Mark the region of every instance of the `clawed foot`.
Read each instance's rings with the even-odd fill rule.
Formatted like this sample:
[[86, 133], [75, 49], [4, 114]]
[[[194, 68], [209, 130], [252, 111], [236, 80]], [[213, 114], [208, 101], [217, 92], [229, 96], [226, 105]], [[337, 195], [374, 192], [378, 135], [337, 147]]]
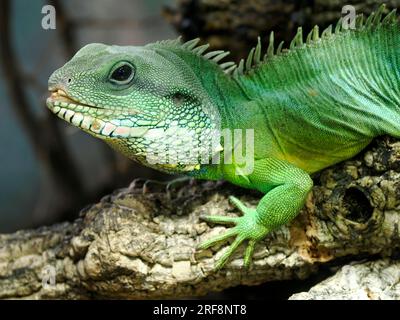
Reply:
[[201, 249], [205, 249], [213, 246], [219, 242], [224, 241], [232, 237], [236, 237], [234, 241], [229, 248], [217, 262], [215, 267], [217, 270], [223, 267], [233, 253], [243, 241], [248, 240], [248, 244], [244, 256], [244, 263], [245, 267], [249, 267], [255, 247], [256, 242], [264, 238], [269, 231], [267, 228], [257, 222], [256, 219], [257, 213], [255, 209], [248, 208], [239, 200], [231, 195], [230, 200], [244, 215], [240, 217], [214, 216], [205, 216], [201, 217], [204, 221], [221, 224], [234, 224], [235, 226], [223, 234], [212, 238], [200, 244], [198, 248]]
[[138, 188], [141, 189], [143, 194], [146, 194], [155, 189], [156, 190], [165, 191], [171, 199], [171, 193], [174, 188], [178, 188], [184, 184], [189, 182], [192, 182], [192, 178], [185, 176], [183, 177], [179, 177], [175, 179], [168, 181], [161, 181], [146, 179], [138, 178], [133, 181], [130, 186], [129, 189], [133, 190]]

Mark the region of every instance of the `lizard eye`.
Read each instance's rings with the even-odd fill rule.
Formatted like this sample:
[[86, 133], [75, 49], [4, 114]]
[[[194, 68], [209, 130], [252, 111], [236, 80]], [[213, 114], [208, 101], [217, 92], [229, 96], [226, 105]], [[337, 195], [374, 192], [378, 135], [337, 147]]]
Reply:
[[134, 75], [134, 68], [131, 64], [127, 62], [123, 62], [116, 65], [112, 70], [110, 74], [110, 81], [117, 84], [127, 84], [133, 79]]

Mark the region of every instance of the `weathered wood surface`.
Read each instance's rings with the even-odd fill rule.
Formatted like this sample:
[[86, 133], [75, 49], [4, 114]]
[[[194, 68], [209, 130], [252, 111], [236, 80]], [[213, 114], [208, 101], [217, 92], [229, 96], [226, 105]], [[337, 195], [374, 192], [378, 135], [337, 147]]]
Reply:
[[291, 296], [289, 300], [400, 300], [400, 262], [397, 260], [383, 259], [382, 260], [359, 263], [355, 263], [344, 266], [333, 276], [325, 280], [313, 287], [307, 292], [298, 293]]
[[[237, 215], [237, 211], [228, 201], [228, 196], [233, 193], [250, 206], [255, 206], [261, 195], [234, 187], [226, 183], [198, 182], [174, 186], [168, 193], [163, 185], [149, 184], [144, 195], [139, 184], [120, 190], [81, 212], [81, 218], [72, 223], [67, 223], [0, 236], [0, 298], [130, 298], [135, 299], [198, 296], [241, 284], [253, 285], [272, 280], [307, 278], [311, 274], [318, 271], [319, 265], [329, 263], [343, 257], [391, 256], [397, 252], [400, 245], [399, 223], [400, 219], [400, 142], [390, 138], [384, 137], [375, 141], [367, 150], [354, 159], [325, 170], [314, 177], [315, 185], [301, 214], [291, 224], [273, 232], [257, 246], [252, 267], [248, 270], [242, 268], [243, 247], [228, 264], [226, 268], [218, 272], [213, 271], [214, 263], [227, 247], [226, 243], [211, 250], [195, 251], [199, 242], [224, 231], [226, 227], [218, 226], [211, 227], [199, 219], [200, 215], [211, 214]], [[42, 286], [43, 272], [52, 268], [56, 273], [55, 286]]]

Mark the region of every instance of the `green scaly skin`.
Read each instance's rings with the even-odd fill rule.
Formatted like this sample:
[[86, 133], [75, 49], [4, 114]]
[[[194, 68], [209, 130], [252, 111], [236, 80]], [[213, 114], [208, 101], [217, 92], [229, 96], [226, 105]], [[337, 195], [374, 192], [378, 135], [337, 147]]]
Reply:
[[[396, 13], [392, 12], [383, 19], [384, 5], [366, 20], [357, 17], [356, 30], [342, 30], [340, 21], [333, 32], [329, 28], [320, 35], [316, 26], [304, 42], [300, 28], [288, 50], [274, 49], [273, 34], [266, 54], [262, 59], [260, 42], [250, 53], [248, 59], [239, 64], [218, 62], [227, 54], [221, 51], [205, 53], [207, 46], [197, 46], [198, 40], [181, 43], [179, 39], [155, 43], [140, 47], [125, 47], [91, 44], [84, 47], [64, 66], [53, 73], [49, 80], [49, 90], [53, 92], [47, 103], [48, 107], [61, 118], [106, 142], [130, 158], [162, 171], [184, 173], [200, 179], [224, 179], [242, 187], [259, 190], [265, 194], [256, 208], [248, 208], [232, 196], [231, 201], [244, 215], [240, 217], [206, 216], [207, 221], [235, 225], [225, 233], [201, 244], [199, 248], [207, 248], [230, 237], [236, 238], [217, 263], [216, 268], [222, 267], [240, 244], [247, 240], [244, 263], [249, 266], [256, 243], [269, 233], [292, 220], [302, 207], [312, 186], [311, 174], [357, 154], [376, 136], [386, 134], [400, 138], [400, 71], [400, 33]], [[150, 163], [147, 156], [151, 150], [162, 154], [165, 147], [179, 155], [183, 154], [185, 145], [209, 157], [233, 151], [226, 147], [224, 151], [218, 146], [210, 151], [205, 146], [210, 139], [219, 140], [213, 129], [254, 129], [254, 171], [240, 174], [243, 165], [234, 159], [231, 164], [200, 164], [199, 157], [191, 163], [185, 163], [183, 155], [173, 164]], [[195, 132], [194, 139], [183, 143], [187, 131], [178, 129], [189, 129]]]

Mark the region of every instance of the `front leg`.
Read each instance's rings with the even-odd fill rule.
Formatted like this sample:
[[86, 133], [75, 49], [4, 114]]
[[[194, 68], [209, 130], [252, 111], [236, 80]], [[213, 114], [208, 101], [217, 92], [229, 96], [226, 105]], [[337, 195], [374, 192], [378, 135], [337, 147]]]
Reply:
[[[266, 193], [259, 203], [256, 209], [252, 209], [247, 207], [239, 200], [234, 197], [229, 197], [233, 203], [244, 215], [240, 217], [212, 216], [203, 217], [206, 221], [217, 223], [234, 224], [235, 226], [222, 235], [216, 237], [202, 243], [199, 248], [204, 249], [212, 246], [235, 235], [236, 238], [230, 247], [216, 264], [216, 269], [220, 269], [227, 261], [232, 254], [243, 241], [248, 240], [248, 245], [245, 254], [244, 263], [247, 268], [250, 264], [252, 255], [257, 241], [261, 240], [272, 230], [276, 229], [290, 221], [296, 216], [304, 204], [307, 196], [312, 187], [312, 181], [309, 175], [301, 169], [285, 161], [272, 158], [257, 160], [254, 165], [254, 171], [246, 177], [247, 182], [245, 186]], [[227, 180], [235, 184], [243, 185], [243, 176], [239, 176], [234, 173], [226, 175]]]

